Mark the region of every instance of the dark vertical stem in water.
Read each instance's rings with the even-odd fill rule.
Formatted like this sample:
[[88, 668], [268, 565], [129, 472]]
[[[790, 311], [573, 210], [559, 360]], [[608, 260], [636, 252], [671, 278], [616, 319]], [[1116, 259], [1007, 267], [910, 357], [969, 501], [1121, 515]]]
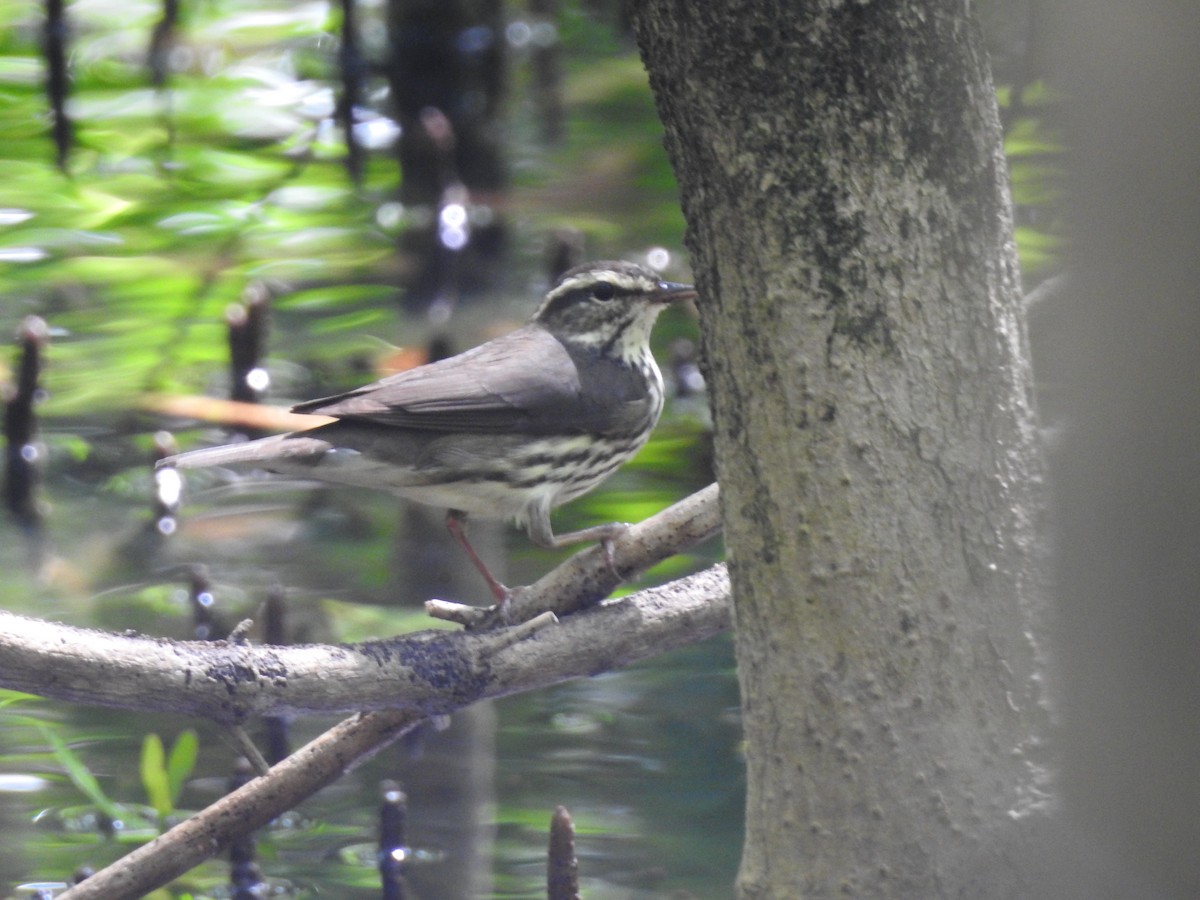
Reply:
[[219, 640], [224, 636], [217, 624], [213, 609], [215, 602], [211, 579], [205, 566], [201, 565], [193, 565], [189, 573], [189, 604], [192, 612], [193, 624], [193, 638], [197, 640]]
[[169, 54], [174, 44], [175, 33], [178, 20], [179, 5], [178, 0], [162, 0], [162, 15], [153, 30], [148, 53], [148, 64], [153, 85], [159, 89], [165, 85], [170, 66]]
[[[231, 900], [254, 900], [263, 896], [265, 885], [261, 871], [256, 861], [256, 841], [254, 831], [230, 843], [229, 847]], [[244, 758], [239, 758], [235, 764], [235, 768], [227, 783], [227, 793], [232, 793], [253, 779], [255, 774], [252, 765]]]
[[340, 7], [342, 11], [341, 40], [338, 56], [339, 71], [342, 87], [335, 112], [335, 116], [342, 130], [347, 150], [346, 167], [352, 181], [357, 185], [361, 182], [365, 155], [355, 133], [355, 110], [361, 103], [367, 68], [360, 49], [357, 23], [356, 0], [341, 0]]
[[56, 164], [61, 170], [66, 171], [73, 140], [73, 127], [66, 111], [68, 88], [67, 56], [68, 29], [65, 13], [64, 0], [46, 0], [46, 19], [44, 33], [44, 49], [47, 71], [46, 90], [51, 110], [52, 136], [56, 151]]
[[407, 797], [396, 782], [386, 781], [381, 786], [382, 794], [379, 816], [379, 868], [381, 883], [381, 897], [385, 900], [404, 900], [406, 893], [404, 874], [404, 861], [409, 851], [407, 844]]
[[257, 285], [252, 285], [247, 289], [245, 303], [230, 307], [226, 317], [230, 355], [230, 396], [232, 400], [250, 403], [259, 403], [265, 394], [267, 386], [263, 372], [262, 361], [265, 351], [269, 314], [269, 297], [265, 289]]
[[43, 550], [42, 518], [37, 499], [37, 490], [42, 452], [36, 441], [37, 427], [35, 405], [40, 395], [40, 379], [44, 348], [48, 335], [47, 325], [40, 318], [31, 316], [23, 321], [17, 336], [20, 349], [15, 388], [5, 405], [4, 417], [5, 459], [4, 504], [32, 545], [35, 565], [40, 564]]
[[575, 833], [572, 819], [565, 806], [557, 806], [551, 819], [547, 867], [547, 900], [580, 900], [577, 860], [575, 850]]

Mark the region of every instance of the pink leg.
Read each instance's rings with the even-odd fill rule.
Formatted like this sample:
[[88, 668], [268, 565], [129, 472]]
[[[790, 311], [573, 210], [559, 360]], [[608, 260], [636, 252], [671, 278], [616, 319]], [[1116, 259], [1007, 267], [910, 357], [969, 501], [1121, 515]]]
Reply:
[[446, 522], [447, 529], [464, 550], [468, 557], [487, 583], [496, 600], [498, 605], [502, 607], [507, 601], [510, 595], [509, 589], [495, 578], [468, 540], [465, 525], [466, 514], [456, 510], [450, 510], [447, 515]]

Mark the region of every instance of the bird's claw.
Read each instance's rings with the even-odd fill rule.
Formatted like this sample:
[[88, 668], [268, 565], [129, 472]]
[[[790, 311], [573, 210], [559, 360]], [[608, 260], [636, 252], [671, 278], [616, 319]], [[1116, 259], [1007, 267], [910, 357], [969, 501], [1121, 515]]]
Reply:
[[612, 533], [602, 538], [600, 544], [604, 559], [610, 573], [619, 581], [624, 580], [624, 576], [617, 566], [615, 556], [615, 549], [614, 545], [615, 539], [626, 533], [629, 529], [629, 525], [625, 523], [614, 523]]
[[497, 602], [489, 608], [478, 610], [481, 614], [477, 623], [471, 626], [472, 630], [488, 631], [495, 628], [509, 626], [515, 624], [513, 614], [518, 611], [514, 609], [514, 601], [527, 591], [527, 587], [521, 586], [511, 588], [503, 586], [504, 591], [503, 597], [497, 597]]

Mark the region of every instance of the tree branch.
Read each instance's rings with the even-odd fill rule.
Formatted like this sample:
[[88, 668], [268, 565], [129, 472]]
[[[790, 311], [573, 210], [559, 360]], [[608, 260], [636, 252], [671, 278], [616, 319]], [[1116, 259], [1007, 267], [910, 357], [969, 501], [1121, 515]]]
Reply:
[[259, 776], [143, 846], [135, 850], [60, 895], [60, 900], [133, 900], [169, 882], [224, 849], [232, 841], [264, 825], [342, 775], [420, 722], [423, 716], [415, 710], [372, 713], [348, 718], [284, 759], [263, 776]]
[[485, 628], [525, 621], [547, 611], [562, 617], [586, 607], [609, 595], [619, 584], [666, 558], [715, 535], [721, 528], [718, 485], [714, 483], [639, 523], [634, 524], [612, 541], [611, 565], [600, 545], [593, 545], [579, 552], [532, 585], [515, 589], [504, 611], [430, 601], [425, 605], [431, 616], [458, 622], [472, 628]]
[[[614, 564], [610, 569], [599, 547], [580, 552], [513, 599], [509, 617], [523, 620], [547, 611], [562, 615], [591, 603], [594, 607], [556, 627], [542, 627], [514, 653], [510, 631], [471, 632], [426, 631], [352, 645], [256, 646], [241, 643], [185, 642], [119, 635], [61, 625], [0, 612], [0, 686], [53, 698], [95, 705], [174, 712], [236, 724], [256, 715], [297, 715], [413, 708], [426, 715], [449, 712], [481, 698], [528, 689], [531, 668], [543, 685], [616, 667], [669, 647], [697, 640], [728, 627], [722, 590], [705, 580], [705, 573], [620, 601], [594, 606], [597, 596], [612, 590], [620, 573], [638, 571], [714, 533], [719, 526], [715, 484], [637, 525], [614, 542]], [[716, 604], [705, 614], [690, 607], [684, 594], [698, 589], [701, 604]]]
[[[478, 699], [545, 687], [566, 679], [596, 674], [718, 633], [730, 627], [730, 586], [723, 563], [700, 573], [614, 601], [609, 601], [564, 620], [558, 627], [542, 628], [517, 647], [508, 644], [490, 656], [477, 654], [478, 671], [448, 669], [442, 672], [443, 690], [437, 700], [348, 718], [254, 780], [61, 895], [61, 900], [123, 900], [142, 896], [217, 853], [232, 840], [258, 828], [333, 781], [429, 715], [444, 712]], [[484, 645], [494, 637], [443, 633], [437, 637]], [[385, 677], [390, 666], [375, 669], [375, 678]], [[461, 679], [470, 689], [460, 693], [454, 683]]]
[[99, 705], [181, 713], [236, 723], [253, 716], [358, 711], [262, 775], [67, 891], [62, 900], [136, 898], [172, 880], [327, 785], [428, 716], [448, 713], [481, 699], [531, 690], [613, 669], [722, 632], [730, 627], [730, 585], [724, 564], [621, 599], [596, 603], [622, 579], [715, 533], [720, 528], [717, 488], [714, 484], [629, 530], [614, 542], [611, 564], [598, 547], [582, 551], [512, 599], [504, 619], [521, 623], [512, 629], [478, 630], [498, 618], [495, 612], [439, 603], [437, 607], [477, 629], [464, 632], [428, 631], [353, 645], [335, 646], [257, 647], [239, 643], [184, 642], [124, 636], [54, 624], [0, 612], [0, 685], [49, 697]]

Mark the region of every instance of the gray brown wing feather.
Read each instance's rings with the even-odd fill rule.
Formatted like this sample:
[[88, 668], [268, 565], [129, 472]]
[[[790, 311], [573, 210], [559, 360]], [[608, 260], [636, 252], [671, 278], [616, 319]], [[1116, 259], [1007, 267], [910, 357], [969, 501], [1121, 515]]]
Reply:
[[590, 429], [584, 426], [597, 423], [596, 412], [604, 406], [597, 396], [582, 387], [577, 361], [560, 341], [540, 327], [529, 325], [454, 357], [413, 369], [346, 393], [298, 404], [293, 411], [396, 427], [446, 432], [546, 434]]

